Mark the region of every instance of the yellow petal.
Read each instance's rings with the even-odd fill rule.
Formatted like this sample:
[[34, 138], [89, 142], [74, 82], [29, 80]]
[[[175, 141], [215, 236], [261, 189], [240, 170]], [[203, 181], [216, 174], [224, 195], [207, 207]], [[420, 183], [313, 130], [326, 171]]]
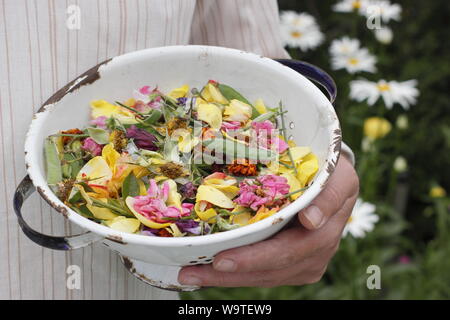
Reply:
[[[252, 217], [252, 215], [249, 209], [245, 207], [238, 205], [232, 210], [233, 215], [230, 217], [232, 217], [231, 222], [234, 224], [238, 224], [241, 226], [247, 225], [250, 220]], [[235, 214], [239, 212], [241, 213], [237, 214]]]
[[[298, 163], [300, 160], [306, 156], [311, 153], [311, 151], [310, 147], [303, 147], [295, 146], [297, 147], [292, 147], [290, 148], [290, 152], [292, 156], [294, 163]], [[288, 152], [286, 152], [286, 154], [281, 157], [280, 160], [284, 162], [289, 163], [291, 162], [290, 159]]]
[[178, 147], [181, 152], [186, 153], [191, 151], [200, 141], [198, 138], [194, 137], [190, 131], [186, 129], [182, 129], [180, 128], [181, 129], [177, 129], [172, 133], [171, 138], [173, 140], [177, 140], [178, 142]]
[[188, 85], [184, 85], [171, 91], [168, 95], [170, 97], [174, 99], [180, 98], [186, 96], [189, 90], [189, 86]]
[[144, 183], [141, 179], [138, 179], [139, 193], [139, 195], [147, 195], [147, 189]]
[[178, 226], [174, 223], [173, 223], [168, 227], [165, 229], [174, 237], [181, 237], [185, 235], [185, 233], [183, 233], [179, 230]]
[[262, 220], [274, 214], [279, 210], [278, 208], [268, 209], [263, 206], [257, 211], [256, 215], [251, 218], [248, 222], [248, 224], [251, 224]]
[[140, 221], [134, 218], [128, 218], [121, 216], [119, 216], [109, 221], [105, 222], [106, 225], [115, 230], [130, 233], [134, 233], [139, 229], [140, 225]]
[[207, 101], [208, 102], [214, 102], [222, 104], [228, 104], [228, 100], [225, 98], [217, 87], [210, 83], [208, 83], [204, 88], [201, 93], [202, 97], [204, 97]]
[[[293, 192], [302, 188], [303, 187], [298, 180], [294, 174], [290, 172], [285, 172], [287, 173], [282, 173], [281, 176], [286, 178], [288, 183], [290, 187], [289, 192]], [[303, 192], [297, 192], [299, 193], [292, 194], [290, 197], [292, 200], [296, 200], [302, 193]]]
[[108, 164], [103, 157], [97, 156], [88, 161], [81, 169], [77, 175], [76, 180], [81, 181], [85, 179], [88, 179], [90, 183], [101, 185], [106, 185], [108, 181], [112, 178], [113, 173]]
[[200, 201], [195, 204], [194, 209], [198, 217], [202, 220], [209, 223], [215, 223], [217, 219], [213, 218], [217, 215], [217, 212], [212, 208], [206, 209], [208, 210], [203, 210], [203, 208], [206, 204], [206, 202]]
[[202, 201], [206, 201], [215, 205], [222, 208], [233, 208], [234, 204], [231, 199], [227, 197], [224, 193], [217, 189], [211, 186], [204, 185], [200, 185], [198, 188], [196, 198], [196, 202]]
[[[115, 214], [109, 209], [105, 208], [97, 207], [91, 204], [86, 204], [86, 207], [91, 211], [95, 218], [103, 220], [109, 220], [117, 217], [119, 216]], [[107, 202], [107, 199], [104, 198], [99, 200], [105, 203]]]
[[122, 122], [126, 124], [130, 124], [137, 123], [133, 114], [129, 111], [124, 108], [120, 107], [121, 106], [114, 105], [104, 100], [95, 100], [90, 103], [92, 111], [91, 112], [92, 117], [95, 118], [102, 116], [110, 117], [113, 116], [120, 120]]
[[148, 219], [136, 211], [135, 212], [134, 205], [134, 199], [131, 197], [127, 197], [125, 201], [127, 205], [130, 210], [141, 223], [150, 228], [157, 229], [165, 228], [171, 225], [171, 223], [158, 223]]
[[169, 185], [169, 191], [168, 198], [166, 202], [167, 205], [170, 206], [174, 206], [182, 210], [181, 205], [181, 196], [177, 191], [177, 185], [175, 181], [171, 179], [169, 179], [163, 182], [164, 183], [168, 183]]
[[297, 171], [298, 173], [297, 178], [299, 181], [302, 187], [306, 186], [313, 178], [318, 169], [319, 166], [317, 157], [312, 153], [309, 154], [302, 159], [302, 161], [297, 167]]
[[203, 121], [209, 124], [211, 128], [216, 129], [220, 129], [222, 122], [222, 113], [220, 109], [220, 108], [213, 104], [200, 104], [198, 107], [197, 111], [198, 115], [197, 114], [198, 119]]
[[236, 186], [237, 182], [238, 181], [234, 178], [220, 173], [214, 173], [216, 174], [212, 174], [204, 179], [203, 182], [204, 185], [211, 186], [219, 190], [224, 193], [227, 197], [231, 199], [235, 197], [239, 192], [239, 188]]
[[251, 106], [245, 103], [235, 99], [231, 100], [230, 104], [225, 107], [224, 114], [224, 119], [228, 121], [234, 121], [245, 122], [249, 119], [250, 119], [252, 114], [252, 110]]
[[267, 113], [268, 110], [267, 109], [262, 99], [257, 99], [254, 104], [255, 109], [261, 114]]
[[114, 171], [115, 166], [117, 161], [120, 157], [120, 155], [114, 148], [114, 147], [113, 143], [108, 143], [102, 150], [102, 156], [105, 160], [110, 168]]

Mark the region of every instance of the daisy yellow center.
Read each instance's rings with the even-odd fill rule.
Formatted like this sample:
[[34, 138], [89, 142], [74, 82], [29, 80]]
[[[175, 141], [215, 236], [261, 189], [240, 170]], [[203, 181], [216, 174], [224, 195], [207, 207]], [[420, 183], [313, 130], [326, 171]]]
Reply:
[[293, 31], [292, 33], [291, 31], [291, 36], [294, 38], [300, 38], [302, 35], [303, 34], [297, 31]]
[[359, 60], [355, 58], [350, 58], [348, 62], [350, 63], [348, 64], [355, 65], [359, 64]]
[[353, 9], [357, 9], [361, 8], [361, 2], [359, 1], [353, 1], [352, 5]]
[[351, 216], [350, 216], [347, 221], [347, 224], [351, 223], [353, 221], [353, 217]]
[[377, 89], [378, 87], [379, 91], [389, 91], [390, 89], [390, 88], [389, 84], [384, 83], [382, 84], [377, 84]]

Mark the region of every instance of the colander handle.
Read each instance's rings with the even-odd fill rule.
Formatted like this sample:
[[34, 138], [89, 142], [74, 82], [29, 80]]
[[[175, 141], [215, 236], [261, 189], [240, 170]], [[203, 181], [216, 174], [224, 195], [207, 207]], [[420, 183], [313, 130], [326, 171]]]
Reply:
[[337, 88], [333, 78], [321, 69], [311, 64], [302, 61], [290, 59], [275, 59], [280, 63], [298, 72], [304, 76], [317, 83], [323, 87], [326, 91], [328, 95], [330, 101], [332, 104], [335, 100], [337, 93]]
[[27, 175], [18, 186], [14, 195], [14, 209], [20, 226], [22, 230], [29, 239], [41, 246], [52, 249], [59, 250], [69, 250], [81, 248], [89, 245], [104, 238], [92, 232], [81, 233], [83, 234], [62, 237], [45, 235], [33, 229], [27, 224], [22, 215], [21, 210], [24, 202], [36, 190], [29, 176]]

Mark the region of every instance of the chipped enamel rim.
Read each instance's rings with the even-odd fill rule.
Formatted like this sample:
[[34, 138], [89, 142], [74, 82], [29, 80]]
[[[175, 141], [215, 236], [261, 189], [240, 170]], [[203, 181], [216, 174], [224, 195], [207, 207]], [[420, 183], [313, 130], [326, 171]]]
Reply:
[[[188, 45], [190, 46], [176, 46], [153, 48], [133, 52], [107, 60], [90, 69], [56, 92], [53, 96], [48, 99], [34, 116], [26, 136], [25, 147], [25, 160], [28, 174], [39, 193], [54, 209], [61, 213], [72, 222], [83, 228], [100, 235], [109, 240], [124, 244], [136, 244], [163, 247], [170, 247], [208, 245], [233, 239], [241, 238], [271, 227], [287, 219], [291, 219], [294, 215], [309, 204], [320, 192], [324, 188], [329, 177], [335, 169], [340, 154], [341, 132], [339, 121], [333, 106], [319, 89], [307, 78], [295, 71], [271, 59], [250, 53], [228, 48], [218, 47]], [[49, 109], [58, 107], [58, 103], [66, 94], [74, 94], [82, 86], [91, 84], [101, 77], [104, 70], [111, 68], [119, 68], [133, 62], [134, 58], [144, 55], [151, 59], [163, 54], [184, 51], [201, 55], [212, 51], [235, 56], [260, 63], [262, 68], [269, 68], [281, 73], [292, 80], [297, 81], [313, 95], [318, 95], [322, 103], [321, 108], [326, 108], [325, 112], [330, 116], [331, 122], [322, 130], [326, 130], [331, 141], [324, 164], [317, 174], [311, 186], [295, 201], [275, 214], [256, 223], [225, 232], [195, 237], [170, 238], [166, 237], [150, 237], [143, 235], [124, 233], [99, 224], [81, 216], [64, 204], [48, 187], [45, 177], [45, 172], [36, 169], [34, 165], [42, 155], [42, 150], [36, 150], [34, 141], [39, 137], [39, 129], [45, 125]]]

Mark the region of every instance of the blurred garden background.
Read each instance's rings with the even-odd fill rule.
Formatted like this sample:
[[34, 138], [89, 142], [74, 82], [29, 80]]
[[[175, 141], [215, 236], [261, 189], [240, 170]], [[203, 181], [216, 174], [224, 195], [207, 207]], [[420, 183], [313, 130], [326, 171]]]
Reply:
[[[338, 89], [338, 95], [335, 105], [341, 121], [344, 141], [354, 150], [361, 184], [360, 205], [356, 207], [348, 224], [339, 249], [322, 280], [316, 284], [298, 287], [256, 288], [211, 288], [181, 295], [186, 299], [450, 299], [450, 199], [448, 195], [450, 188], [450, 56], [448, 20], [450, 16], [450, 6], [447, 0], [422, 1], [414, 0], [379, 1], [349, 0], [279, 0], [280, 16], [286, 48], [293, 58], [303, 60], [321, 67], [335, 79]], [[369, 265], [378, 265], [381, 271], [381, 289], [369, 290], [366, 285]]]

